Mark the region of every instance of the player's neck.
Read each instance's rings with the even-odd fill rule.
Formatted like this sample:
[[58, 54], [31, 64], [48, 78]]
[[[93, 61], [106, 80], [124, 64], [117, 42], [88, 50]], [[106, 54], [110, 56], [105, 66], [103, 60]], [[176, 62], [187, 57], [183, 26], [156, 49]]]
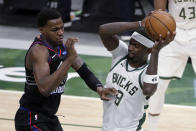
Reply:
[[148, 62], [145, 60], [141, 61], [140, 59], [140, 61], [128, 59], [128, 63], [131, 67], [136, 68], [138, 68], [146, 64]]
[[57, 45], [54, 43], [49, 42], [43, 35], [42, 40], [47, 43], [51, 48], [52, 46], [52, 50], [53, 48], [56, 52], [58, 46], [59, 45]]

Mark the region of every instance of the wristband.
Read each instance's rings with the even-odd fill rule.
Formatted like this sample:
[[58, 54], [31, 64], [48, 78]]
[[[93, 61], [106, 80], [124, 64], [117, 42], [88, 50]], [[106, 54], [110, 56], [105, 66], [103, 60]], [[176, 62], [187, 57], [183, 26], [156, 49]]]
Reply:
[[95, 91], [97, 91], [97, 87], [103, 87], [102, 84], [94, 74], [90, 71], [85, 63], [77, 70], [77, 71], [80, 76], [85, 82], [88, 86], [90, 88]]
[[157, 75], [151, 75], [145, 74], [143, 78], [143, 82], [151, 84], [157, 84], [158, 82], [158, 80], [159, 76]]

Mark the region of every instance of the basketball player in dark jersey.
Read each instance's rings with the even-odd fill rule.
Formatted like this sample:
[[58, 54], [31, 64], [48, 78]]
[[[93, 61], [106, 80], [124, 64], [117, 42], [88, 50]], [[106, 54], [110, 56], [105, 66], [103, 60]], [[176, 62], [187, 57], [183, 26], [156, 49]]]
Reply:
[[55, 115], [58, 109], [60, 103], [61, 95], [64, 91], [64, 87], [67, 77], [67, 73], [69, 68], [71, 67], [77, 71], [80, 76], [91, 89], [97, 92], [102, 100], [110, 100], [106, 95], [110, 94], [114, 95], [116, 92], [113, 88], [107, 89], [102, 88], [102, 84], [87, 67], [86, 65], [78, 55], [73, 45], [79, 40], [76, 38], [68, 38], [64, 45], [63, 40], [64, 28], [60, 13], [53, 9], [45, 9], [38, 14], [38, 25], [41, 34], [38, 38], [37, 36], [27, 52], [25, 59], [25, 65], [26, 77], [25, 88], [24, 93], [20, 100], [20, 106], [15, 116], [15, 127], [17, 131], [61, 131], [63, 130], [58, 119], [56, 115]]

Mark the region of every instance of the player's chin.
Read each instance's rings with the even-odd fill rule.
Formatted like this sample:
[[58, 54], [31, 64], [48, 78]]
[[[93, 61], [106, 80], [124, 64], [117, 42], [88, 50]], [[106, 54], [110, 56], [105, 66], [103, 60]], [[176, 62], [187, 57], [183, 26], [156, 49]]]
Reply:
[[58, 44], [62, 44], [63, 43], [63, 39], [57, 39], [57, 42]]
[[134, 54], [130, 52], [128, 54], [128, 58], [133, 58], [134, 56]]
[[130, 53], [127, 58], [130, 60], [133, 60], [134, 59], [134, 55], [130, 55]]

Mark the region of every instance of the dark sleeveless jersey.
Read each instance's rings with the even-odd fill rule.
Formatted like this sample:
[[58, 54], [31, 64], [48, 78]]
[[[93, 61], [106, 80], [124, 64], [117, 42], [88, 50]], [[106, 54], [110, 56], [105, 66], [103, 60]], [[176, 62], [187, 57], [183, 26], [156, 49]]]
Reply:
[[[64, 87], [67, 77], [67, 75], [58, 87], [53, 91], [51, 93], [48, 97], [44, 96], [39, 92], [33, 73], [33, 71], [26, 68], [26, 64], [25, 64], [26, 78], [24, 93], [20, 100], [20, 106], [28, 109], [34, 111], [43, 113], [50, 116], [55, 114], [57, 111], [60, 103], [61, 95], [64, 91]], [[48, 44], [40, 39], [35, 38], [35, 39], [30, 48], [29, 49], [36, 44], [39, 44], [47, 47], [48, 49], [49, 54], [48, 61], [50, 68], [50, 74], [51, 74], [57, 70], [57, 69], [64, 60], [65, 60], [67, 53], [66, 49], [63, 44], [59, 46], [58, 45], [58, 50], [57, 52], [52, 49]], [[25, 59], [25, 63], [26, 63], [26, 57]]]

